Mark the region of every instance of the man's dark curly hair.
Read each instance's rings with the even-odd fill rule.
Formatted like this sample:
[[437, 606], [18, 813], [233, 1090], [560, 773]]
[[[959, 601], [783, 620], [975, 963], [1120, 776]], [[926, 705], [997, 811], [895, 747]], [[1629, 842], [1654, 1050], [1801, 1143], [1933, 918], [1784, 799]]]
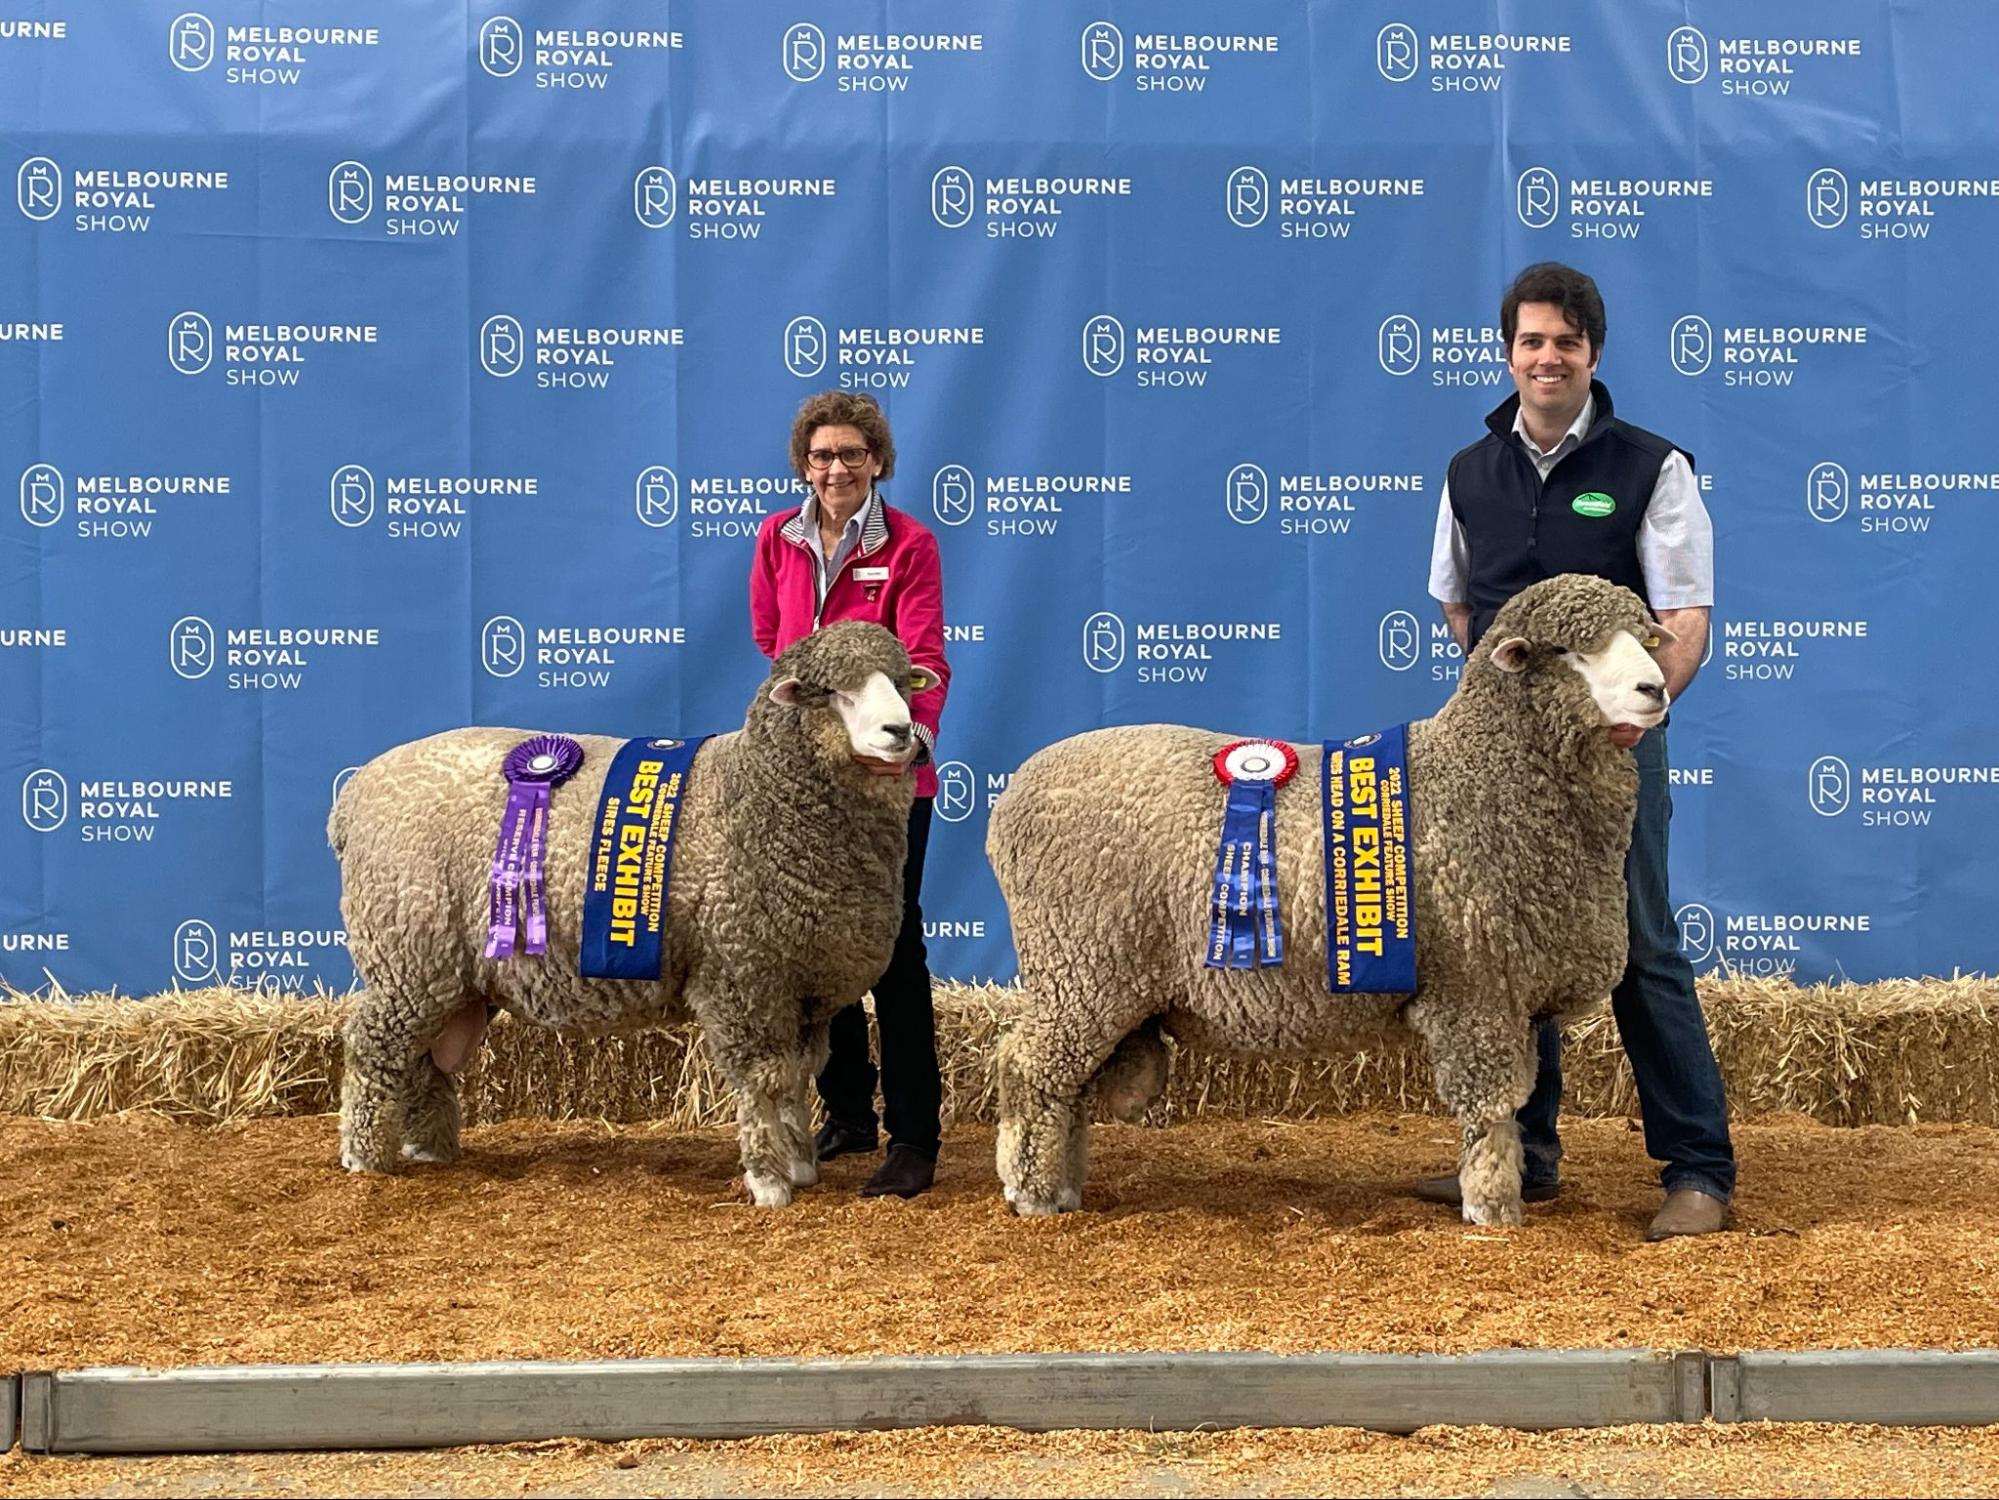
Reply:
[[1501, 331], [1509, 353], [1516, 336], [1518, 307], [1523, 303], [1548, 303], [1560, 308], [1569, 326], [1587, 337], [1593, 357], [1601, 354], [1606, 336], [1606, 316], [1603, 300], [1592, 277], [1559, 262], [1544, 262], [1531, 265], [1519, 273], [1503, 298], [1501, 310]]

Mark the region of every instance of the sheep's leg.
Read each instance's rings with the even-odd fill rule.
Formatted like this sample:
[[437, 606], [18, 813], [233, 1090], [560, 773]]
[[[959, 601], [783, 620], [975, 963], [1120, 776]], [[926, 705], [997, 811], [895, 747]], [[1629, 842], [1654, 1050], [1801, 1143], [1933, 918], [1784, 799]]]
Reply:
[[795, 1148], [785, 1117], [787, 1101], [795, 1091], [805, 1058], [796, 1009], [789, 1009], [790, 1025], [777, 1020], [768, 1001], [758, 1002], [745, 975], [728, 974], [688, 980], [682, 996], [700, 1023], [710, 1057], [736, 1095], [739, 1150], [744, 1184], [753, 1202], [760, 1207], [786, 1207], [793, 1201]]
[[1122, 1123], [1138, 1123], [1163, 1094], [1169, 1081], [1169, 1059], [1161, 1035], [1159, 1017], [1152, 1017], [1124, 1037], [1094, 1077], [1090, 1087], [1091, 1097]]
[[781, 1116], [781, 1101], [786, 1097], [793, 1068], [790, 1057], [758, 1060], [732, 1079], [738, 1095], [738, 1137], [745, 1185], [754, 1203], [761, 1207], [787, 1207], [793, 1200], [792, 1168], [794, 1156], [788, 1132]]
[[1065, 1148], [1062, 1182], [1073, 1189], [1078, 1199], [1087, 1175], [1091, 1104], [1099, 1104], [1124, 1123], [1137, 1123], [1165, 1092], [1169, 1063], [1156, 1016], [1126, 1035], [1092, 1077], [1072, 1117]]
[[1467, 1223], [1517, 1225], [1523, 1221], [1521, 1191], [1523, 1152], [1515, 1115], [1532, 1091], [1537, 1066], [1532, 1022], [1524, 1018], [1446, 1008], [1433, 1003], [1411, 1011], [1410, 1020], [1429, 1045], [1438, 1095], [1461, 1123], [1462, 1141], [1459, 1176], [1463, 1217]]
[[1510, 1112], [1503, 1120], [1461, 1121], [1462, 1141], [1459, 1175], [1463, 1219], [1470, 1224], [1519, 1225], [1524, 1217], [1521, 1194], [1523, 1151], [1519, 1129]]
[[1075, 1202], [1071, 1206], [1079, 1206], [1082, 1188], [1087, 1176], [1090, 1124], [1089, 1113], [1080, 1100], [1069, 1129], [1064, 1157], [1062, 1182], [1073, 1190]]
[[461, 1108], [457, 1078], [483, 1045], [493, 1011], [482, 999], [472, 999], [455, 1009], [415, 1070], [415, 1090], [408, 1109], [401, 1155], [415, 1161], [444, 1164], [460, 1157]]
[[1078, 1100], [1061, 1101], [1045, 1097], [1031, 1102], [1023, 1101], [1001, 1118], [998, 1135], [997, 1163], [1006, 1200], [1020, 1216], [1045, 1216], [1080, 1208], [1082, 1182], [1069, 1174], [1087, 1165], [1087, 1120], [1080, 1117]]
[[456, 1076], [441, 1069], [427, 1053], [417, 1061], [414, 1096], [407, 1111], [402, 1154], [408, 1160], [430, 1163], [449, 1163], [460, 1157], [461, 1108]]
[[1000, 1107], [997, 1166], [1007, 1201], [1024, 1217], [1071, 1211], [1079, 1207], [1087, 1162], [1088, 1119], [1082, 1103], [1083, 1089], [1099, 1059], [1066, 1045], [1049, 1031], [1018, 1026], [1001, 1037], [998, 1052]]
[[762, 1034], [745, 1037], [719, 1037], [712, 1028], [708, 1032], [710, 1050], [720, 1071], [736, 1093], [739, 1149], [745, 1187], [754, 1203], [761, 1207], [784, 1207], [792, 1203], [794, 1148], [783, 1114], [800, 1065], [795, 1049]]
[[806, 1028], [799, 1051], [791, 1060], [792, 1071], [788, 1087], [780, 1102], [780, 1121], [790, 1156], [788, 1175], [793, 1186], [799, 1188], [814, 1186], [820, 1181], [820, 1170], [813, 1142], [812, 1121], [813, 1082], [823, 1065], [827, 1052], [827, 1027]]
[[[458, 1106], [455, 1084], [439, 1065], [452, 1058], [462, 1064], [484, 1035], [486, 1012], [482, 1001], [466, 1001], [464, 975], [438, 974], [406, 980], [392, 974], [384, 981], [387, 965], [369, 943], [355, 943], [355, 965], [366, 982], [343, 1029], [345, 1056], [342, 1083], [341, 1162], [351, 1172], [393, 1172], [405, 1154], [425, 1160], [450, 1160], [457, 1152]], [[405, 1153], [405, 1140], [415, 1149]]]
[[371, 987], [363, 991], [344, 1028], [345, 1060], [343, 1068], [340, 1135], [342, 1164], [348, 1171], [387, 1173], [397, 1170], [407, 1118], [421, 1090], [420, 1069], [432, 1069], [415, 1011], [398, 993]]

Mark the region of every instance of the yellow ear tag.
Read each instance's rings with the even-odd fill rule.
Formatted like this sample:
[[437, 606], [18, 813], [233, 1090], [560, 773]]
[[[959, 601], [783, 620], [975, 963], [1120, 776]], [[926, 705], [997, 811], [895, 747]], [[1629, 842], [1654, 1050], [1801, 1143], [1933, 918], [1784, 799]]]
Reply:
[[1648, 635], [1643, 642], [1645, 648], [1649, 650], [1658, 648], [1662, 643], [1661, 637], [1654, 635]]

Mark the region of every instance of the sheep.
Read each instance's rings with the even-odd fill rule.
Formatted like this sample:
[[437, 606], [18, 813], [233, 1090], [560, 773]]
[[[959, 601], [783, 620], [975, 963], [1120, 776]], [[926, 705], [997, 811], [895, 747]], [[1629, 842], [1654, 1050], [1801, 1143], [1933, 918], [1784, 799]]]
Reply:
[[1606, 725], [1657, 726], [1667, 710], [1663, 673], [1644, 648], [1667, 636], [1634, 593], [1598, 578], [1563, 574], [1517, 594], [1471, 654], [1454, 694], [1434, 716], [1410, 725], [1408, 762], [1418, 986], [1413, 996], [1328, 993], [1320, 749], [1301, 746], [1299, 773], [1276, 793], [1277, 880], [1287, 952], [1282, 966], [1230, 971], [1204, 968], [1204, 941], [1224, 794], [1210, 760], [1233, 736], [1166, 724], [1104, 729], [1060, 741], [1026, 760], [992, 810], [986, 848], [1011, 914], [1021, 986], [998, 1047], [998, 1168], [1007, 1199], [1021, 1215], [1068, 1211], [1081, 1205], [1091, 1100], [1130, 1121], [1164, 1091], [1167, 1059], [1161, 1036], [1213, 1051], [1271, 1054], [1352, 1052], [1400, 1022], [1427, 1042], [1439, 1095], [1462, 1124], [1463, 1217], [1472, 1223], [1520, 1223], [1522, 1151], [1514, 1116], [1535, 1082], [1534, 1017], [1583, 1011], [1603, 1002], [1626, 964], [1625, 862], [1639, 785], [1633, 755], [1611, 743]]
[[395, 747], [359, 769], [337, 798], [328, 829], [343, 875], [342, 907], [361, 990], [346, 1025], [340, 1135], [342, 1164], [351, 1171], [392, 1172], [400, 1155], [429, 1162], [456, 1159], [460, 1117], [454, 1073], [478, 1043], [493, 1007], [543, 1025], [602, 1032], [698, 1020], [711, 1058], [736, 1090], [744, 1183], [757, 1206], [780, 1207], [818, 1179], [807, 1090], [825, 1055], [829, 1018], [860, 999], [887, 966], [902, 916], [902, 878], [913, 777], [872, 774], [854, 756], [910, 763], [917, 753], [907, 699], [931, 684], [888, 630], [846, 621], [799, 640], [777, 659], [738, 732], [717, 735], [699, 750], [681, 804], [671, 874], [659, 980], [579, 978], [580, 909], [598, 797], [621, 740], [582, 734], [583, 767], [553, 793], [546, 862], [549, 945], [545, 955], [485, 959], [491, 863], [507, 795], [501, 761], [531, 731], [466, 727]]

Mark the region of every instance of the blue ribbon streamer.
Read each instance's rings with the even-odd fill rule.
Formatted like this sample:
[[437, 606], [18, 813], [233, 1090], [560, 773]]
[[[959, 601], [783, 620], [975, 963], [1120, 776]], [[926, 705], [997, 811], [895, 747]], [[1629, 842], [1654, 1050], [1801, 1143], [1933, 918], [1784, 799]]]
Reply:
[[1277, 893], [1274, 848], [1275, 785], [1271, 782], [1236, 778], [1229, 785], [1211, 900], [1211, 924], [1204, 962], [1210, 968], [1243, 969], [1282, 964], [1283, 944]]

